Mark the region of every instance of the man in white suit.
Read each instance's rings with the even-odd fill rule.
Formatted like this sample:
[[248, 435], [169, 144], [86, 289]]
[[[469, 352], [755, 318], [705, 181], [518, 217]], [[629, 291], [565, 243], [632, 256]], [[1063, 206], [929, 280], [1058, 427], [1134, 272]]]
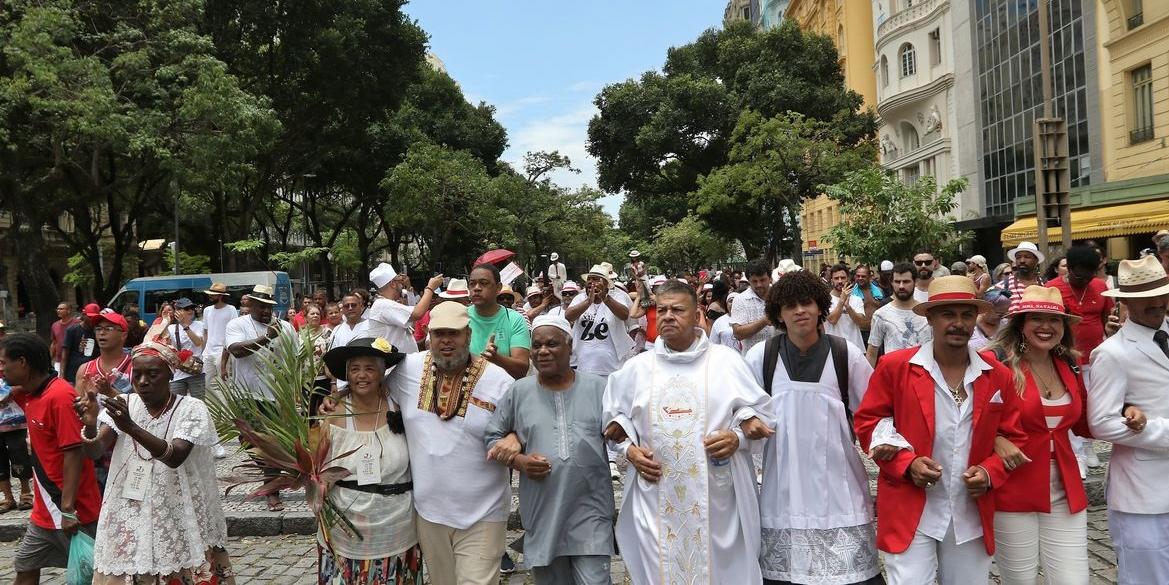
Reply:
[[[1114, 443], [1106, 488], [1110, 530], [1118, 561], [1118, 582], [1136, 584], [1169, 583], [1169, 493], [1164, 487], [1169, 470], [1169, 328], [1166, 324], [1166, 308], [1169, 303], [1169, 277], [1155, 257], [1148, 256], [1139, 260], [1125, 260], [1120, 263], [1116, 288], [1102, 293], [1119, 299], [1128, 309], [1128, 319], [1118, 332], [1093, 351], [1091, 358], [1088, 403], [1089, 424], [1094, 437]], [[1147, 425], [1130, 429], [1122, 412], [1126, 405], [1137, 406], [1147, 417]]]

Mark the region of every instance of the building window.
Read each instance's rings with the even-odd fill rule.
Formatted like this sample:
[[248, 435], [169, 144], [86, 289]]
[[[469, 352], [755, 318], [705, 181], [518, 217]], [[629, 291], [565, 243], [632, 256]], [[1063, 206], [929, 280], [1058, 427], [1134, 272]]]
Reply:
[[920, 145], [920, 140], [919, 135], [914, 126], [907, 122], [901, 122], [901, 135], [903, 148], [907, 154], [918, 149]]
[[1133, 104], [1132, 127], [1130, 133], [1130, 143], [1134, 144], [1154, 139], [1152, 75], [1151, 63], [1132, 70], [1131, 76]]
[[1125, 3], [1125, 14], [1127, 18], [1127, 29], [1131, 30], [1143, 24], [1143, 4], [1142, 0], [1128, 0]]
[[935, 66], [941, 64], [942, 60], [941, 50], [942, 50], [940, 38], [940, 29], [935, 29], [929, 33], [930, 49], [930, 60], [931, 66]]
[[899, 50], [899, 56], [901, 72], [901, 77], [908, 77], [916, 74], [916, 58], [914, 48], [912, 44], [906, 43]]
[[882, 87], [888, 87], [889, 79], [888, 59], [882, 54], [880, 62], [880, 75]]

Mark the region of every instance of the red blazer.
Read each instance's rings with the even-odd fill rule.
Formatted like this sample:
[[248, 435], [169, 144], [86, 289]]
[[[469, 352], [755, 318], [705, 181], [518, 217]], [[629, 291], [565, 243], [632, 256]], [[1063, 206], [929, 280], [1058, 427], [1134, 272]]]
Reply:
[[[868, 452], [874, 427], [882, 418], [893, 417], [897, 431], [914, 447], [913, 451], [902, 449], [889, 461], [878, 461], [877, 524], [877, 545], [884, 552], [899, 553], [906, 551], [916, 533], [926, 502], [926, 491], [916, 486], [906, 475], [909, 466], [918, 457], [932, 455], [935, 426], [935, 382], [927, 370], [909, 361], [919, 349], [915, 347], [885, 355], [878, 364], [859, 409], [854, 414], [855, 429], [862, 448]], [[989, 473], [992, 489], [977, 502], [984, 535], [984, 544], [989, 555], [994, 553], [993, 519], [995, 508], [993, 491], [1006, 484], [1009, 474], [1001, 458], [994, 453], [994, 439], [999, 434], [1021, 446], [1026, 438], [1019, 425], [1018, 399], [1011, 372], [988, 352], [980, 356], [994, 369], [983, 373], [973, 384], [973, 428], [968, 466], [981, 465]], [[1002, 403], [989, 403], [997, 392]]]
[[[1011, 480], [995, 491], [996, 509], [1005, 512], [1051, 512], [1050, 461], [1054, 454], [1067, 496], [1068, 511], [1074, 514], [1087, 508], [1087, 496], [1079, 472], [1077, 460], [1072, 450], [1068, 433], [1069, 429], [1082, 437], [1090, 437], [1086, 413], [1086, 390], [1081, 376], [1071, 370], [1065, 360], [1055, 359], [1055, 367], [1071, 397], [1068, 413], [1056, 428], [1048, 430], [1040, 393], [1032, 375], [1025, 369], [1026, 385], [1019, 405], [1022, 430], [1027, 435], [1026, 444], [1019, 447], [1032, 461], [1015, 470], [1011, 475]], [[1053, 441], [1055, 450], [1050, 449]]]

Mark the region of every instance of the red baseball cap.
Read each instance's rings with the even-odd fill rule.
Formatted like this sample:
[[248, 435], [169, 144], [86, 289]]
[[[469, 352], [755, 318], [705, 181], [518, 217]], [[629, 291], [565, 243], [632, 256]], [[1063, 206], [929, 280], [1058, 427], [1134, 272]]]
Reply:
[[94, 303], [89, 304], [85, 305], [82, 312], [88, 317], [92, 319], [96, 317], [102, 310], [98, 304]]
[[96, 315], [93, 318], [93, 323], [95, 327], [102, 321], [106, 321], [118, 327], [124, 332], [128, 332], [128, 323], [124, 317], [112, 309], [107, 308], [102, 310]]

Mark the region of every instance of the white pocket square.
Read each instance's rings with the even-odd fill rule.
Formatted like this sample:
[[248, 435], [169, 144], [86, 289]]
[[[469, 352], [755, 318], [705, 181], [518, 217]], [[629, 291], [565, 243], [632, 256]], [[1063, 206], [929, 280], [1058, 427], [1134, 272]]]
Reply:
[[994, 403], [1003, 403], [1002, 395], [1000, 390], [996, 390], [995, 394], [994, 394], [989, 402], [993, 404]]

